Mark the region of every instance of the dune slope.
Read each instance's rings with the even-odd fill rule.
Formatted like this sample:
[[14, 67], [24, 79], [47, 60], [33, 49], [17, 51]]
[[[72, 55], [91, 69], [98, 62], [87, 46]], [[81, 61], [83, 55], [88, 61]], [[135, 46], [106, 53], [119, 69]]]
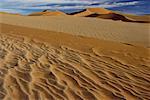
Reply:
[[143, 23], [150, 23], [150, 17], [149, 15], [141, 16], [135, 15], [125, 14], [117, 12], [102, 8], [88, 8], [84, 10], [79, 12], [72, 13], [71, 15], [81, 17], [89, 17], [98, 18], [107, 19], [116, 20], [114, 21], [118, 20], [126, 22], [130, 22]]
[[29, 28], [4, 24], [1, 24], [2, 30], [0, 33], [0, 93], [0, 99], [11, 100], [77, 100], [137, 100], [141, 100], [143, 99], [148, 100], [150, 95], [150, 73], [150, 61], [149, 54], [150, 50], [147, 48], [141, 47], [109, 41], [105, 41], [99, 40], [92, 38], [80, 37], [62, 33]]
[[70, 34], [83, 36], [92, 37], [104, 40], [108, 40], [126, 43], [135, 44], [136, 44], [149, 47], [150, 45], [149, 37], [150, 33], [149, 29], [150, 24], [148, 23], [132, 23], [117, 21], [101, 19], [93, 18], [78, 17], [68, 16], [22, 16], [16, 15], [0, 14], [1, 18], [0, 19], [0, 23], [2, 23], [20, 26], [35, 28], [40, 29], [53, 31], [66, 33], [70, 33]]

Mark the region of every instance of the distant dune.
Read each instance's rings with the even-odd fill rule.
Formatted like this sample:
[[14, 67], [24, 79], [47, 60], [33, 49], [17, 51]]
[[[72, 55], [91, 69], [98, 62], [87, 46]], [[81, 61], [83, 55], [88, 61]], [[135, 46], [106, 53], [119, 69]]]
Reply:
[[126, 22], [130, 22], [145, 23], [150, 23], [150, 17], [149, 15], [145, 16], [129, 15], [130, 14], [126, 15], [128, 14], [123, 14], [113, 11], [102, 8], [89, 8], [82, 11], [73, 13], [70, 15], [81, 17], [89, 17], [98, 18], [107, 19], [118, 20]]
[[110, 10], [108, 10], [104, 8], [87, 8], [87, 10], [93, 12], [101, 14], [105, 14], [112, 13], [112, 11]]
[[137, 15], [125, 14], [113, 11], [103, 8], [88, 8], [81, 11], [75, 12], [69, 14], [59, 11], [53, 11], [45, 10], [41, 12], [35, 12], [28, 15], [31, 16], [56, 16], [65, 15], [69, 15], [79, 17], [90, 17], [95, 18], [108, 19], [118, 21], [130, 22], [143, 23], [150, 23], [150, 16], [148, 15], [139, 16]]
[[66, 14], [60, 11], [51, 11], [45, 10], [42, 12], [37, 12], [29, 14], [29, 16], [53, 16], [66, 15]]
[[[95, 14], [91, 14], [84, 17], [92, 17], [96, 18], [109, 19], [116, 21], [118, 20], [126, 22], [130, 22], [141, 23], [150, 23], [150, 20], [149, 19], [145, 20], [147, 19], [143, 20], [139, 20], [132, 17], [128, 17], [120, 14], [114, 13], [105, 14], [101, 14], [93, 13]], [[132, 18], [133, 18], [133, 19], [132, 20]]]
[[[62, 16], [67, 15], [79, 17], [88, 17], [97, 18], [106, 19], [118, 21], [130, 22], [141, 23], [150, 23], [150, 15], [140, 15], [142, 16], [138, 15], [126, 14], [119, 12], [110, 10], [103, 8], [86, 8], [88, 9], [84, 9], [80, 11], [71, 13], [65, 13], [61, 11], [56, 11], [44, 10], [41, 12], [34, 12], [30, 14], [27, 15], [30, 16]], [[3, 14], [9, 14], [11, 13], [1, 12], [0, 13]], [[20, 14], [10, 14], [13, 15], [22, 15]]]
[[15, 15], [21, 15], [23, 14], [16, 13], [12, 13], [4, 12], [0, 12], [0, 14], [4, 14]]
[[72, 13], [71, 15], [83, 17], [93, 14], [96, 14], [94, 13], [99, 14], [107, 14], [112, 12], [112, 11], [102, 8], [88, 8], [84, 10], [79, 12]]

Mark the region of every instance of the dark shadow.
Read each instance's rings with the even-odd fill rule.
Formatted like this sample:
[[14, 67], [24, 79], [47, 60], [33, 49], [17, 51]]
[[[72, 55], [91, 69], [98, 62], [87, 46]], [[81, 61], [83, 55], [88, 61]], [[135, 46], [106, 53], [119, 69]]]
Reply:
[[105, 19], [109, 19], [117, 21], [120, 20], [125, 22], [129, 22], [142, 23], [150, 23], [150, 21], [137, 21], [129, 19], [126, 17], [120, 14], [113, 13], [105, 14], [99, 14], [95, 13], [87, 16], [84, 17], [92, 17]]
[[85, 11], [87, 10], [85, 9], [82, 10], [77, 12], [69, 13], [67, 14], [69, 15], [73, 15], [84, 12]]

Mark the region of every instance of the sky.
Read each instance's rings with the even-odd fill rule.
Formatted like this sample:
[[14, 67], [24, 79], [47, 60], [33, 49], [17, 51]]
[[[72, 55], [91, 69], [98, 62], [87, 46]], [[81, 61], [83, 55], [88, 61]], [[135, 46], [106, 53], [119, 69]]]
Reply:
[[150, 6], [149, 8], [150, 3], [149, 0], [0, 0], [0, 11], [8, 12], [13, 13], [19, 13], [26, 14], [37, 11], [41, 11], [46, 9], [55, 10], [61, 10], [65, 12], [70, 11], [70, 12], [73, 11], [79, 10], [92, 7], [99, 7], [108, 8], [108, 9], [120, 11], [125, 13], [142, 14], [150, 14]]

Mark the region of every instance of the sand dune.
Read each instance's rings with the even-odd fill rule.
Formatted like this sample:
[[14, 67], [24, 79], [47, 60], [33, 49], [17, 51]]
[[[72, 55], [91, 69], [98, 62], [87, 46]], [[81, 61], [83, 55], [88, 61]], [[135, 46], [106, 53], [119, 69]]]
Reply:
[[83, 36], [92, 37], [104, 40], [108, 40], [126, 43], [140, 45], [149, 47], [150, 43], [149, 38], [150, 33], [149, 28], [150, 23], [132, 23], [117, 21], [101, 19], [93, 18], [78, 17], [68, 16], [50, 16], [52, 17], [46, 16], [22, 16], [16, 15], [0, 14], [1, 18], [0, 19], [0, 23], [2, 23], [20, 26], [28, 27], [46, 30], [54, 31], [58, 32], [69, 33], [75, 35]]
[[150, 23], [150, 16], [146, 15], [148, 16], [144, 15], [146, 16], [141, 16], [125, 14], [109, 10], [102, 8], [89, 8], [82, 11], [73, 13], [70, 15], [81, 17], [92, 17], [97, 18], [108, 19], [115, 20], [119, 20], [127, 22], [131, 22], [144, 23]]
[[145, 15], [139, 16], [128, 14], [123, 14], [126, 16], [129, 18], [130, 18], [136, 21], [142, 21], [149, 22], [150, 24], [150, 15]]
[[131, 20], [122, 15], [113, 13], [108, 13], [110, 14], [92, 14], [84, 17], [93, 17], [106, 19], [119, 20], [127, 22], [132, 22], [134, 20]]
[[71, 14], [75, 16], [80, 16], [81, 17], [82, 16], [83, 17], [93, 14], [97, 13], [95, 14], [108, 14], [112, 12], [112, 11], [102, 8], [88, 8], [80, 12], [75, 13], [77, 12]]
[[[128, 17], [120, 14], [114, 13], [104, 14], [100, 14], [95, 13], [91, 14], [84, 17], [92, 17], [96, 18], [109, 19], [117, 21], [120, 20], [121, 21], [128, 22], [141, 23], [150, 23], [150, 20], [149, 19], [145, 20], [137, 20], [133, 17]], [[132, 18], [133, 18], [133, 19], [132, 20]]]
[[92, 38], [81, 37], [68, 34], [36, 29], [18, 26], [13, 25], [1, 24], [2, 31], [0, 33], [0, 95], [0, 99], [9, 100], [84, 100], [149, 100], [150, 92], [150, 73], [149, 75], [150, 67], [150, 58], [149, 54], [150, 52], [149, 48], [135, 46], [116, 42], [108, 41], [104, 41]]
[[108, 10], [104, 8], [87, 8], [87, 10], [93, 12], [101, 14], [105, 14], [112, 13], [112, 11], [110, 10]]
[[99, 8], [88, 8], [81, 11], [77, 12], [75, 12], [69, 14], [59, 11], [53, 11], [45, 10], [41, 12], [35, 12], [28, 15], [31, 16], [56, 16], [65, 15], [69, 15], [79, 17], [89, 17], [96, 18], [109, 19], [117, 21], [118, 20], [126, 22], [130, 22], [143, 23], [150, 23], [150, 16], [148, 15], [139, 16], [137, 15], [126, 14], [114, 11], [108, 10], [109, 9]]
[[37, 12], [29, 14], [29, 16], [55, 16], [66, 15], [66, 14], [60, 11], [51, 11], [45, 10], [42, 12]]
[[92, 14], [96, 14], [95, 13], [90, 11], [86, 9], [78, 12], [71, 13], [70, 15], [80, 17], [84, 17]]

